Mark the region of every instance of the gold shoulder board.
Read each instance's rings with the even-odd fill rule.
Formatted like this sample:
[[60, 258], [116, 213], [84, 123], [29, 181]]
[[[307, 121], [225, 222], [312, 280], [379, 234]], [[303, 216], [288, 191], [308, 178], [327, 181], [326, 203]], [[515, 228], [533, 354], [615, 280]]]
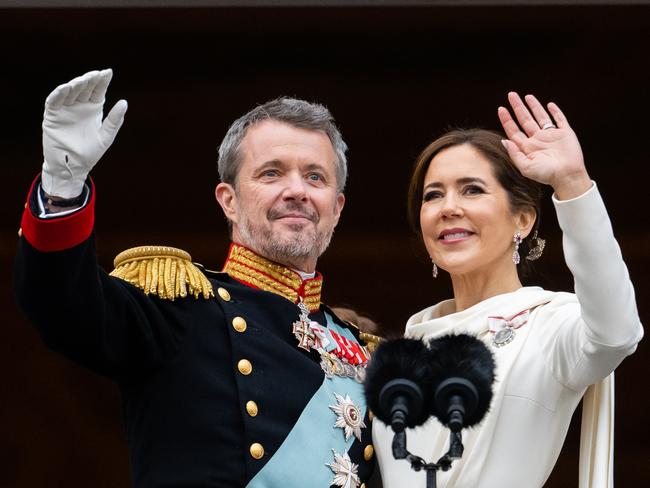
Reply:
[[365, 342], [367, 348], [370, 353], [373, 353], [378, 346], [384, 339], [378, 336], [368, 333], [360, 332], [359, 336], [361, 340]]
[[143, 290], [145, 294], [152, 294], [162, 299], [173, 300], [178, 297], [185, 298], [188, 294], [197, 299], [201, 294], [206, 300], [214, 296], [212, 285], [203, 273], [192, 263], [190, 254], [180, 249], [166, 246], [140, 246], [123, 251], [114, 258], [114, 269], [110, 275], [126, 281]]

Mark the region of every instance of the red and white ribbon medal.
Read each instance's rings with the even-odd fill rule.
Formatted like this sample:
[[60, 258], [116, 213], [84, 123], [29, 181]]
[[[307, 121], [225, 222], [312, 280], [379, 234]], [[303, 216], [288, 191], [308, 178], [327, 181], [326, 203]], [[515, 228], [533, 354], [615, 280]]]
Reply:
[[488, 317], [489, 332], [494, 333], [493, 343], [495, 347], [501, 347], [506, 345], [513, 341], [516, 335], [515, 330], [527, 323], [530, 314], [530, 310], [526, 309], [509, 318], [498, 316], [492, 316]]

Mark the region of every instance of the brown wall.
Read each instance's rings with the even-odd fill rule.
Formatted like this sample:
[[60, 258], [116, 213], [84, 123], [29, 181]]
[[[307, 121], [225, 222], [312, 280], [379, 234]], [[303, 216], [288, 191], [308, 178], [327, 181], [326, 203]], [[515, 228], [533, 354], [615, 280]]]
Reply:
[[[10, 287], [10, 270], [25, 193], [41, 162], [40, 127], [43, 100], [54, 86], [90, 69], [112, 67], [115, 72], [108, 103], [127, 97], [131, 108], [116, 142], [93, 173], [98, 187], [97, 230], [101, 263], [108, 268], [116, 252], [137, 244], [160, 243], [182, 247], [211, 269], [220, 267], [227, 244], [227, 229], [214, 200], [216, 148], [230, 121], [255, 104], [285, 93], [323, 102], [331, 108], [351, 148], [348, 202], [332, 245], [321, 261], [327, 304], [346, 304], [372, 315], [388, 332], [398, 333], [410, 314], [450, 295], [447, 278], [431, 281], [429, 263], [405, 222], [405, 194], [409, 170], [416, 153], [448, 125], [477, 125], [497, 129], [496, 106], [504, 103], [507, 90], [516, 89], [558, 102], [579, 134], [590, 171], [604, 195], [635, 285], [642, 319], [650, 324], [647, 299], [650, 289], [648, 203], [648, 67], [650, 9], [643, 7], [440, 8], [144, 10], [0, 10], [0, 125], [3, 203], [0, 207], [0, 305], [3, 311], [0, 353], [0, 487], [104, 487], [127, 486], [128, 466], [117, 391], [111, 384], [47, 351], [15, 306]], [[618, 486], [635, 486], [650, 478], [646, 387], [648, 346], [644, 343], [617, 371], [616, 465]], [[571, 290], [572, 280], [563, 262], [556, 220], [547, 201], [542, 227], [549, 240], [537, 282], [552, 289]], [[576, 486], [577, 431], [574, 426], [548, 487]]]

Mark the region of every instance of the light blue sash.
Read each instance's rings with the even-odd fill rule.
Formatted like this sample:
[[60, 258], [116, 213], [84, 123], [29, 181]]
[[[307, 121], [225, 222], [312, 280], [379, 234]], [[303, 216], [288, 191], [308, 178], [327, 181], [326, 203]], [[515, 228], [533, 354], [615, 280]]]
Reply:
[[[328, 406], [337, 404], [334, 393], [349, 397], [360, 408], [362, 418], [365, 418], [366, 408], [363, 386], [352, 379], [336, 376], [330, 378], [324, 377], [323, 383], [307, 404], [295, 425], [276, 453], [248, 484], [249, 488], [285, 488], [310, 486], [328, 488], [332, 483], [334, 474], [327, 464], [334, 462], [333, 450], [342, 455], [348, 450], [355, 440], [354, 435], [346, 442], [343, 428], [334, 427], [337, 416]], [[326, 312], [327, 327], [356, 343], [356, 340], [351, 332], [335, 324], [330, 316]]]

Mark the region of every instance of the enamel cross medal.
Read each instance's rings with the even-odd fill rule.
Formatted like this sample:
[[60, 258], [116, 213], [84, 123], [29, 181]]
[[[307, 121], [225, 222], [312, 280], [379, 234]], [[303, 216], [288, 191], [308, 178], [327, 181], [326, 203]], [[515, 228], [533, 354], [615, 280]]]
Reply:
[[292, 331], [298, 341], [298, 347], [299, 347], [309, 352], [316, 344], [316, 336], [310, 326], [309, 311], [307, 307], [301, 299], [298, 306], [300, 313], [298, 320], [294, 322]]
[[369, 354], [366, 349], [362, 347], [357, 343], [346, 338], [334, 331], [320, 325], [309, 318], [309, 310], [302, 300], [297, 305], [300, 311], [299, 317], [292, 325], [292, 332], [298, 341], [298, 347], [306, 351], [316, 350], [321, 356], [321, 367], [328, 378], [338, 376], [351, 378], [360, 383], [364, 383], [366, 371], [365, 366], [368, 360]]

